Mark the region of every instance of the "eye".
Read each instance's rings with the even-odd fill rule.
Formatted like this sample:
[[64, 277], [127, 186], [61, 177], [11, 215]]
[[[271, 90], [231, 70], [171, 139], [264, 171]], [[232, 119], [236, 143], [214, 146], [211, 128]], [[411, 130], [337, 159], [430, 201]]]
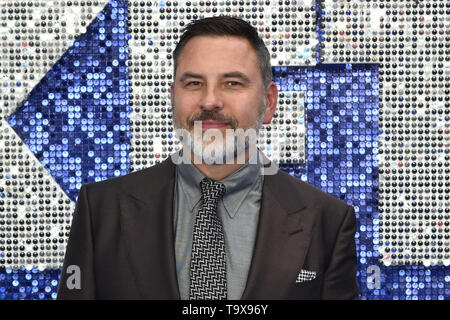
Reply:
[[191, 81], [187, 83], [186, 86], [194, 87], [196, 86], [200, 86], [201, 84], [201, 82], [197, 81]]
[[240, 82], [234, 81], [227, 81], [227, 86], [237, 86], [241, 84]]

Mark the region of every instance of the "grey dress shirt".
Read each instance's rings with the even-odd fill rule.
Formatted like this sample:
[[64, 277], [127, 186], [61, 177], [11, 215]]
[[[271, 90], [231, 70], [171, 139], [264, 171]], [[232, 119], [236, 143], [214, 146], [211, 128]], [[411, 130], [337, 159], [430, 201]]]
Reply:
[[[262, 153], [259, 149], [252, 155], [250, 160], [236, 171], [221, 181], [227, 187], [224, 197], [219, 201], [217, 210], [224, 229], [226, 252], [227, 280], [228, 300], [235, 300], [240, 299], [244, 291], [251, 262], [254, 246], [260, 210], [263, 181], [264, 176], [260, 173]], [[177, 165], [173, 208], [174, 220], [176, 267], [180, 296], [182, 300], [189, 300], [191, 254], [194, 222], [198, 211], [202, 204], [201, 199], [200, 181], [206, 176], [191, 163]]]

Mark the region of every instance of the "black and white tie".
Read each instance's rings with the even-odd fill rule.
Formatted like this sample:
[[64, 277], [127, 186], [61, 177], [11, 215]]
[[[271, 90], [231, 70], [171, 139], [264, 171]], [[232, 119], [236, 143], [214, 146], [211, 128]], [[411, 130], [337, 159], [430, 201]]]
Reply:
[[222, 182], [215, 181], [205, 177], [200, 183], [202, 194], [202, 206], [199, 210], [194, 224], [190, 274], [190, 300], [222, 300], [227, 299], [226, 259], [224, 234], [222, 224], [217, 214], [217, 205], [219, 201], [223, 196], [225, 192], [225, 186]]

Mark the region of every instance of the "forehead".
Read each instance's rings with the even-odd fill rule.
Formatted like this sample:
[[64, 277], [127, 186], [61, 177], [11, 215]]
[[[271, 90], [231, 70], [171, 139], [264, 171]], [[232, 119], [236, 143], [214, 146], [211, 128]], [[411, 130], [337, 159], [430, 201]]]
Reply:
[[195, 36], [188, 41], [181, 52], [178, 60], [177, 75], [185, 71], [207, 71], [211, 72], [216, 71], [220, 72], [239, 71], [250, 73], [259, 71], [258, 59], [254, 49], [246, 38], [234, 36]]

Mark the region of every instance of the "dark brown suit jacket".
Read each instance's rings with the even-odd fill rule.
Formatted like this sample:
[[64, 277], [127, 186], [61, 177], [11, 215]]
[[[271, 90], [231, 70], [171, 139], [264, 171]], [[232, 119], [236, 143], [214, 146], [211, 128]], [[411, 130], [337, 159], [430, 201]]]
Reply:
[[[77, 202], [58, 289], [58, 299], [180, 299], [177, 281], [175, 258], [173, 220], [173, 198], [175, 183], [175, 167], [170, 157], [161, 163], [149, 168], [120, 177], [82, 186]], [[358, 299], [358, 288], [356, 280], [357, 262], [354, 236], [357, 224], [353, 207], [280, 170], [277, 174], [264, 176], [260, 216], [255, 246], [246, 286], [242, 299]], [[79, 267], [81, 277], [80, 288], [69, 289], [67, 283], [74, 280], [70, 264]], [[301, 269], [316, 271], [316, 279], [301, 283], [295, 282]]]

